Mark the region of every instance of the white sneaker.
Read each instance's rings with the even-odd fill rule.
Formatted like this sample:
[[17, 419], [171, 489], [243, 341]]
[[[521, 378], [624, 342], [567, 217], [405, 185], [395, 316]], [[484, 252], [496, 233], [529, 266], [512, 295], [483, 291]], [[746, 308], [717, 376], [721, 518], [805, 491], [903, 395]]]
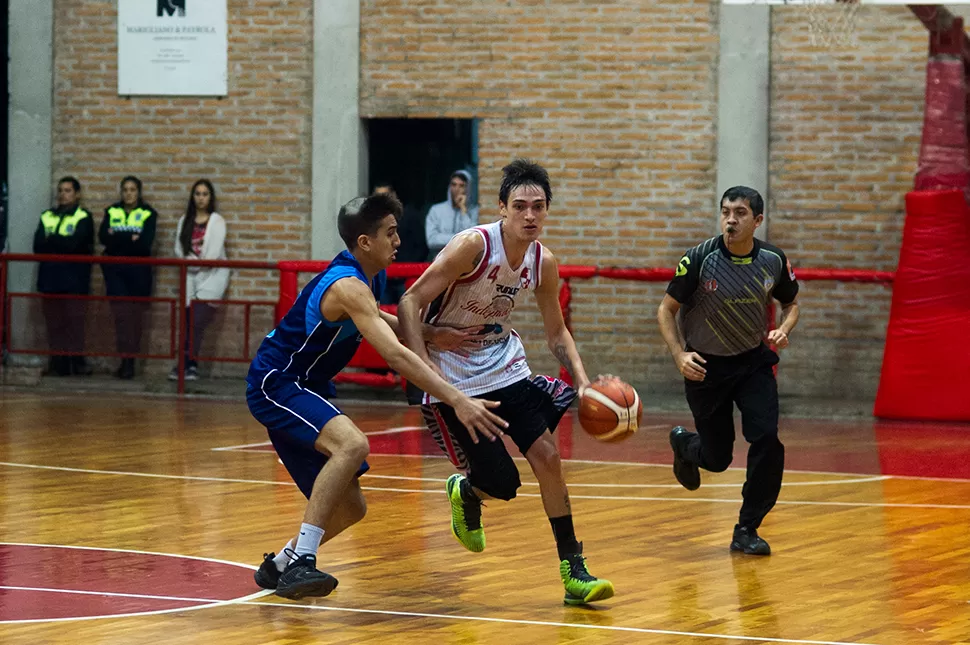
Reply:
[[[190, 366], [185, 368], [185, 381], [195, 381], [199, 380], [199, 376], [197, 367]], [[173, 381], [178, 381], [178, 366], [172, 368], [168, 376], [168, 380]]]

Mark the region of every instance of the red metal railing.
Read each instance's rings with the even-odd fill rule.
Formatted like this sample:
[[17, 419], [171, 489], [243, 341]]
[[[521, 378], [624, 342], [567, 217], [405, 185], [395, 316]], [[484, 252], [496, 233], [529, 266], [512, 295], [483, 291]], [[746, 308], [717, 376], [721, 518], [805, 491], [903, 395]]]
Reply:
[[[561, 280], [559, 302], [567, 328], [572, 332], [571, 319], [571, 305], [572, 297], [571, 280], [599, 278], [645, 282], [669, 282], [674, 276], [674, 270], [666, 268], [644, 268], [598, 267], [579, 265], [560, 265], [559, 272]], [[325, 270], [329, 263], [318, 261], [281, 261], [278, 265], [280, 272], [280, 297], [277, 308], [278, 318], [282, 316], [296, 300], [298, 293], [298, 274], [306, 272], [316, 273]], [[894, 279], [895, 272], [830, 269], [800, 269], [797, 276], [799, 281], [830, 281], [891, 284]], [[392, 265], [388, 270], [388, 278], [416, 279], [429, 265], [425, 263], [401, 263]], [[769, 329], [774, 327], [775, 311], [773, 303], [768, 310]], [[572, 381], [565, 368], [561, 368], [559, 377], [568, 382]], [[357, 381], [353, 376], [344, 375], [343, 380]]]
[[[242, 269], [277, 270], [277, 262], [215, 260], [190, 260], [173, 258], [96, 256], [27, 254], [0, 254], [0, 299], [0, 304], [4, 311], [4, 340], [9, 353], [18, 353], [16, 348], [11, 349], [10, 304], [11, 297], [66, 298], [89, 300], [171, 302], [171, 307], [177, 307], [177, 331], [174, 335], [178, 371], [177, 390], [180, 394], [185, 392], [185, 353], [180, 349], [184, 346], [187, 333], [187, 323], [184, 309], [187, 296], [187, 276], [189, 267], [220, 267]], [[175, 267], [179, 268], [178, 299], [166, 298], [142, 298], [38, 294], [29, 292], [13, 293], [6, 291], [7, 266], [9, 262], [37, 262], [41, 261], [98, 264], [145, 265]], [[257, 301], [231, 300], [219, 303], [246, 303], [247, 320], [245, 326], [248, 332], [249, 307], [255, 304], [274, 304]], [[219, 357], [205, 360], [229, 362], [245, 362], [246, 358], [233, 358]], [[31, 349], [19, 353], [49, 354], [53, 352]], [[156, 358], [159, 356], [148, 354], [136, 354], [142, 358]], [[111, 352], [88, 355], [117, 355]], [[248, 349], [248, 335], [244, 347]]]
[[[75, 298], [79, 299], [160, 302], [168, 303], [178, 324], [172, 324], [170, 349], [177, 357], [178, 375], [177, 392], [184, 393], [185, 354], [182, 350], [189, 332], [184, 308], [188, 267], [219, 267], [279, 271], [279, 296], [275, 302], [240, 299], [216, 301], [220, 304], [242, 305], [244, 309], [244, 339], [242, 357], [190, 356], [204, 361], [241, 363], [249, 361], [249, 339], [251, 310], [253, 306], [274, 306], [275, 323], [279, 321], [296, 301], [299, 291], [299, 274], [322, 272], [330, 263], [321, 261], [283, 261], [275, 262], [203, 260], [185, 260], [173, 258], [127, 258], [107, 256], [44, 255], [36, 254], [0, 254], [0, 305], [4, 312], [4, 339], [10, 348], [10, 301], [12, 297], [35, 298]], [[31, 293], [11, 293], [6, 290], [7, 263], [12, 262], [35, 262], [40, 261], [72, 262], [94, 264], [141, 264], [179, 268], [178, 299], [93, 296], [59, 296]], [[567, 326], [571, 331], [572, 279], [588, 280], [597, 277], [618, 280], [649, 282], [667, 282], [674, 277], [674, 269], [607, 267], [561, 265], [559, 301]], [[895, 276], [893, 272], [858, 270], [801, 269], [797, 276], [800, 281], [831, 281], [891, 284]], [[386, 374], [343, 375], [339, 380], [352, 381], [374, 386], [397, 386], [400, 382], [376, 353], [364, 347], [355, 367], [388, 369]], [[428, 263], [398, 263], [388, 268], [388, 278], [416, 279], [427, 267]], [[48, 351], [13, 349], [14, 352], [37, 354], [53, 353]], [[166, 355], [138, 354], [143, 358], [172, 358], [171, 354]], [[769, 327], [774, 324], [774, 309], [768, 311]], [[98, 353], [93, 355], [113, 356], [117, 353]], [[568, 376], [563, 369], [560, 376], [568, 380]]]

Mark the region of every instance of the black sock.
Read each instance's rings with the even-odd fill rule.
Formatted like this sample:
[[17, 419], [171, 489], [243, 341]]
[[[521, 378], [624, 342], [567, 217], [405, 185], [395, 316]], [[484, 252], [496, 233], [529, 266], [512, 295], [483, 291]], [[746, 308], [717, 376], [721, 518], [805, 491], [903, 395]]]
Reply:
[[467, 503], [479, 503], [482, 501], [475, 492], [472, 486], [467, 478], [463, 478], [460, 483], [459, 487], [462, 500]]
[[581, 553], [581, 547], [575, 536], [572, 515], [560, 516], [562, 517], [549, 518], [557, 545], [558, 554], [560, 560], [564, 560], [567, 556]]

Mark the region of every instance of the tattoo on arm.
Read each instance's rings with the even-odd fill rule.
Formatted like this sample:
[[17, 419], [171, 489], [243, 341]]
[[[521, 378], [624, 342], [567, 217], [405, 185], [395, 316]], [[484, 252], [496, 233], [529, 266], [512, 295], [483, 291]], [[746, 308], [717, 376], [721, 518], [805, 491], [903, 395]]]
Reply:
[[569, 358], [567, 350], [565, 345], [560, 343], [554, 347], [553, 352], [560, 363], [569, 373], [571, 378], [574, 377], [573, 372], [573, 367]]
[[474, 271], [479, 265], [483, 258], [485, 253], [483, 248], [475, 257], [471, 266], [468, 272]]

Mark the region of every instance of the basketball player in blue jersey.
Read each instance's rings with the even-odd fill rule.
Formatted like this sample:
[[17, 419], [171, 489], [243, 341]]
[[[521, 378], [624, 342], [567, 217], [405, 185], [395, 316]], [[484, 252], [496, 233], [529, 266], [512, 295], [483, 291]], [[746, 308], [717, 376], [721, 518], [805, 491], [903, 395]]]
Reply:
[[[556, 442], [551, 435], [575, 394], [570, 388], [565, 398], [532, 379], [522, 343], [510, 325], [510, 313], [529, 290], [534, 293], [550, 350], [570, 373], [580, 394], [590, 383], [571, 334], [566, 327], [558, 299], [558, 266], [555, 257], [538, 242], [551, 198], [549, 175], [540, 165], [519, 159], [504, 168], [499, 197], [501, 220], [466, 230], [453, 238], [400, 300], [398, 311], [405, 343], [428, 363], [441, 370], [446, 379], [468, 395], [503, 403], [496, 412], [510, 423], [506, 432], [530, 465], [538, 481], [543, 505], [552, 527], [567, 604], [578, 605], [612, 597], [615, 591], [611, 582], [590, 575], [574, 530], [568, 491]], [[445, 442], [456, 439], [467, 462], [467, 475], [451, 475], [446, 486], [452, 509], [452, 533], [467, 550], [480, 553], [486, 546], [480, 511], [484, 499], [512, 500], [521, 484], [518, 470], [503, 442], [474, 442], [475, 433], [458, 416], [449, 403], [428, 392], [423, 409], [434, 418], [428, 427], [437, 428]], [[482, 328], [477, 346], [457, 353], [439, 345], [427, 347], [421, 319], [423, 310], [426, 324], [459, 329]]]
[[[455, 408], [456, 414], [468, 428], [494, 442], [508, 424], [488, 409], [500, 404], [470, 398], [445, 381], [396, 339], [397, 319], [377, 307], [386, 279], [385, 270], [393, 261], [400, 242], [396, 223], [402, 212], [401, 202], [389, 195], [375, 195], [368, 198], [358, 198], [341, 207], [338, 216], [338, 232], [348, 248], [335, 257], [326, 270], [311, 280], [280, 324], [262, 341], [247, 375], [247, 401], [253, 416], [266, 427], [278, 456], [308, 501], [300, 533], [277, 554], [269, 553], [255, 574], [256, 583], [288, 599], [328, 595], [337, 585], [337, 579], [316, 569], [316, 556], [319, 546], [363, 518], [367, 507], [357, 478], [367, 471], [368, 439], [328, 398], [333, 395], [331, 379], [350, 362], [363, 337], [367, 339], [393, 369]], [[462, 333], [444, 335], [429, 327], [429, 340], [444, 347], [460, 347]]]

